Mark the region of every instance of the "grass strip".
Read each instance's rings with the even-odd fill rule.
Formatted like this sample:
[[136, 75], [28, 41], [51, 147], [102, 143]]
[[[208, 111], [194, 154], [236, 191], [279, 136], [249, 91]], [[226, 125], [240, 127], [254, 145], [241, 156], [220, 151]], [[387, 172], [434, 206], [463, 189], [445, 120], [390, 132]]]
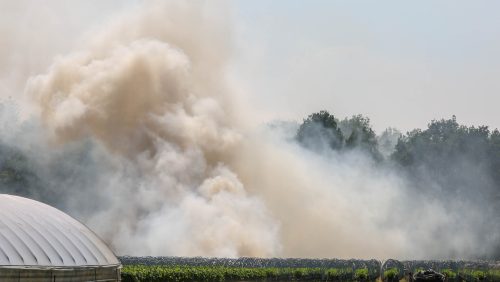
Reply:
[[377, 277], [370, 277], [370, 272], [366, 268], [354, 270], [350, 268], [260, 268], [229, 267], [215, 266], [197, 266], [193, 267], [189, 266], [158, 266], [136, 265], [125, 265], [122, 270], [122, 282], [155, 282], [176, 281], [176, 282], [193, 281], [296, 281], [374, 281]]

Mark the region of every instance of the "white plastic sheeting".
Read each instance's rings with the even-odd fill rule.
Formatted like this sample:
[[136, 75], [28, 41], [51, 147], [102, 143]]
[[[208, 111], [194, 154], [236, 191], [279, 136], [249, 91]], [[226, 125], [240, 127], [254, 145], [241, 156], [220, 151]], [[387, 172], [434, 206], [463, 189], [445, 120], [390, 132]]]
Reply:
[[45, 204], [32, 200], [16, 196], [0, 194], [0, 266], [29, 266], [52, 267], [96, 266], [115, 265], [121, 264], [112, 252], [94, 233], [81, 223], [59, 210]]

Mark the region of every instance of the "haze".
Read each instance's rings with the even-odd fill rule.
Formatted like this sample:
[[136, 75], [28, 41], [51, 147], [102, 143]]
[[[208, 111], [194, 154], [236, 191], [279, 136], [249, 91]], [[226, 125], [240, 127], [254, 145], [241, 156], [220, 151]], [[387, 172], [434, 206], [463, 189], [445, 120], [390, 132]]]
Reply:
[[[499, 257], [500, 141], [497, 106], [498, 24], [493, 4], [460, 2], [405, 4], [397, 2], [275, 2], [99, 1], [71, 2], [1, 1], [0, 90], [0, 192], [24, 196], [51, 204], [87, 224], [120, 255], [301, 257], [446, 259]], [[381, 133], [388, 125], [403, 131], [421, 128], [404, 135], [393, 129]]]
[[[235, 48], [231, 55], [231, 74], [237, 78], [242, 88], [251, 93], [248, 101], [261, 111], [261, 121], [266, 122], [273, 118], [300, 120], [309, 113], [325, 108], [342, 117], [360, 113], [370, 117], [375, 128], [379, 132], [389, 126], [397, 127], [403, 131], [424, 126], [432, 119], [456, 115], [466, 124], [484, 124], [500, 128], [500, 118], [498, 110], [500, 83], [496, 76], [500, 70], [500, 20], [497, 15], [500, 5], [497, 1], [422, 1], [411, 3], [395, 1], [233, 1], [226, 3], [229, 9], [220, 16], [226, 18]], [[39, 1], [0, 1], [0, 37], [2, 41], [0, 52], [0, 87], [3, 96], [18, 97], [27, 75], [43, 71], [54, 57], [66, 53], [87, 32], [97, 29], [100, 24], [137, 5], [136, 1], [81, 1], [77, 2], [53, 1], [39, 3]], [[199, 5], [217, 7], [222, 2], [199, 1]], [[12, 85], [11, 76], [16, 76], [18, 85]]]

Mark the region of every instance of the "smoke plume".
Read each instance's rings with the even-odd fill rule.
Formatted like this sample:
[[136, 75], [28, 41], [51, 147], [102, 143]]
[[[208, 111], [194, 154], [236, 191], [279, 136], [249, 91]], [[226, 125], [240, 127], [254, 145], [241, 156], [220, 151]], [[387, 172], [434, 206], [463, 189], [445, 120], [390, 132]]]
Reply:
[[[119, 255], [236, 256], [262, 256], [364, 258], [454, 258], [488, 255], [488, 248], [499, 238], [478, 236], [478, 230], [489, 231], [481, 217], [483, 209], [465, 203], [445, 207], [439, 198], [419, 194], [412, 190], [407, 178], [392, 167], [378, 164], [365, 152], [354, 150], [344, 153], [323, 149], [320, 153], [307, 150], [289, 138], [297, 125], [256, 126], [251, 122], [256, 111], [240, 102], [237, 86], [228, 80], [226, 66], [232, 52], [226, 15], [228, 11], [187, 4], [168, 4], [155, 2], [143, 5], [103, 26], [100, 31], [87, 34], [75, 51], [56, 57], [46, 72], [29, 77], [25, 93], [34, 100], [39, 111], [36, 117], [23, 122], [15, 122], [16, 127], [2, 137], [7, 146], [5, 156], [17, 156], [18, 151], [25, 152], [30, 167], [21, 167], [34, 173], [22, 186], [6, 188], [8, 192], [27, 195], [51, 203], [85, 222], [110, 244]], [[424, 204], [419, 208], [414, 204], [416, 200]]]

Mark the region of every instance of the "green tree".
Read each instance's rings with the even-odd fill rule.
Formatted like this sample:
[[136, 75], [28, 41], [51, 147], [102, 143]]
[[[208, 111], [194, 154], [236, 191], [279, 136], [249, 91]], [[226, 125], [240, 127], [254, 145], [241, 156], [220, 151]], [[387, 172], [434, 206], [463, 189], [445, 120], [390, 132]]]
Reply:
[[421, 178], [422, 182], [426, 180], [432, 180], [448, 192], [462, 188], [478, 187], [482, 189], [491, 186], [491, 176], [490, 172], [496, 161], [492, 149], [492, 143], [495, 135], [491, 135], [487, 126], [471, 127], [458, 124], [454, 115], [451, 119], [433, 120], [425, 130], [414, 130], [401, 137], [396, 145], [396, 149], [391, 158], [406, 169], [412, 177]]
[[491, 134], [489, 140], [489, 147], [488, 156], [490, 157], [491, 161], [491, 171], [492, 175], [495, 180], [495, 182], [499, 184], [500, 187], [500, 134], [499, 130], [495, 129]]
[[433, 120], [428, 126], [426, 130], [415, 129], [399, 139], [394, 152], [392, 158], [402, 165], [407, 166], [424, 163], [438, 167], [448, 164], [451, 159], [462, 158], [466, 157], [469, 160], [475, 160], [479, 161], [487, 159], [487, 153], [489, 144], [489, 130], [487, 126], [469, 127], [458, 124], [454, 115], [451, 119]]
[[402, 133], [398, 130], [394, 128], [390, 127], [385, 130], [377, 138], [378, 146], [380, 153], [386, 157], [388, 157], [395, 151], [396, 143], [397, 145], [399, 139], [402, 135]]
[[320, 151], [327, 148], [335, 150], [341, 149], [344, 145], [344, 139], [341, 131], [338, 127], [338, 123], [336, 118], [326, 110], [325, 110], [309, 115], [303, 122], [298, 129], [296, 137], [299, 143], [308, 148], [313, 150]]
[[6, 193], [33, 197], [36, 190], [27, 189], [35, 183], [39, 183], [38, 179], [31, 166], [30, 162], [24, 153], [17, 149], [0, 143], [0, 193]]
[[350, 118], [346, 118], [339, 123], [339, 127], [342, 133], [345, 138], [345, 147], [351, 149], [355, 148], [363, 150], [369, 153], [376, 159], [381, 159], [382, 157], [378, 149], [378, 144], [376, 135], [370, 124], [370, 119], [361, 115], [355, 115]]

